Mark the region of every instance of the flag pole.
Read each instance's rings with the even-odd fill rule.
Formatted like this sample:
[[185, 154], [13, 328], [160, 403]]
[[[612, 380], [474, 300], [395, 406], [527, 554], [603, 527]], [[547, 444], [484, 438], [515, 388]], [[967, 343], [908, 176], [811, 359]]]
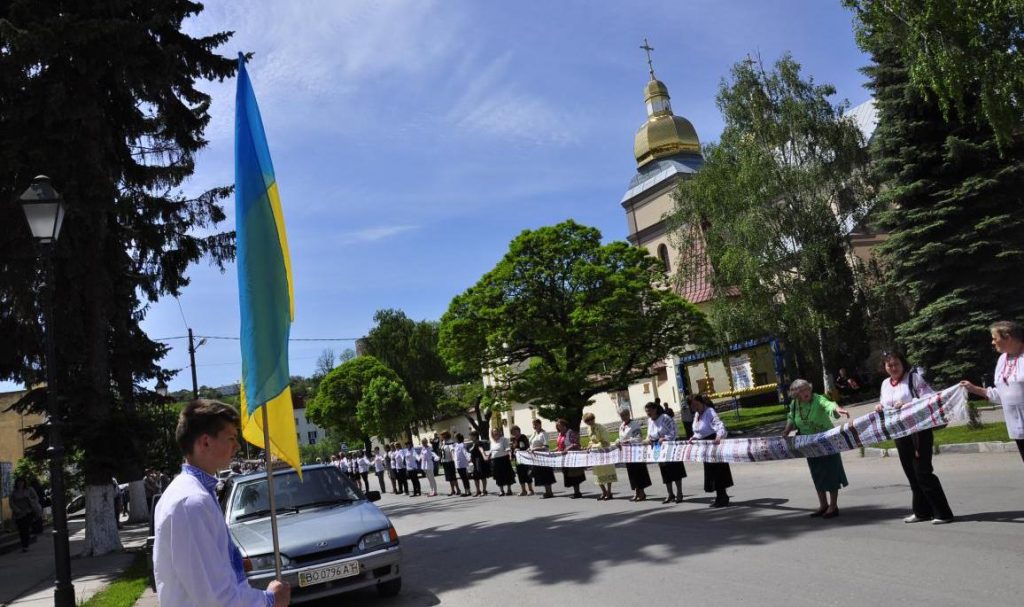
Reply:
[[264, 443], [265, 466], [267, 477], [267, 486], [268, 490], [273, 548], [276, 580], [281, 581], [282, 577], [276, 506], [273, 477], [273, 472], [272, 463], [273, 459], [271, 450], [268, 419], [267, 414], [267, 403], [260, 407], [262, 414], [262, 423]]

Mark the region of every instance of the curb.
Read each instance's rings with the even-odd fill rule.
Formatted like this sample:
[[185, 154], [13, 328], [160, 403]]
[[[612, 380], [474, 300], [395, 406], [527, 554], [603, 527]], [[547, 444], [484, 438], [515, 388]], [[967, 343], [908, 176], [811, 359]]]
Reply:
[[[936, 446], [935, 454], [968, 454], [991, 453], [1018, 453], [1018, 448], [1014, 442], [977, 442], [973, 443], [960, 443]], [[866, 447], [861, 452], [861, 457], [898, 457], [897, 449], [893, 448], [886, 449]]]

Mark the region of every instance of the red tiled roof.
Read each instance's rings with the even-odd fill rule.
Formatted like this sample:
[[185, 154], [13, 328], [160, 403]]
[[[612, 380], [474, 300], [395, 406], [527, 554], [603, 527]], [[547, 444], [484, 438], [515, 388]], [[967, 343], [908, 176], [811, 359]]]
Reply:
[[[713, 276], [713, 269], [705, 248], [703, 237], [700, 230], [692, 226], [687, 229], [688, 234], [685, 240], [690, 246], [680, 252], [676, 288], [678, 294], [690, 302], [696, 304], [704, 303], [712, 300], [715, 296], [712, 280]], [[726, 292], [728, 296], [737, 296], [740, 292], [734, 287], [729, 287]]]

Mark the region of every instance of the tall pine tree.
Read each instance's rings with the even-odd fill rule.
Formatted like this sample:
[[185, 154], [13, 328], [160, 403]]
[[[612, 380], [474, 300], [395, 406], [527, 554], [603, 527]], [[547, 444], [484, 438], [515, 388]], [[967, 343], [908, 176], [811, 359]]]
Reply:
[[875, 63], [865, 70], [876, 98], [880, 122], [873, 141], [874, 170], [886, 187], [883, 192], [887, 210], [880, 219], [891, 235], [879, 249], [889, 287], [903, 294], [910, 316], [896, 331], [914, 363], [924, 365], [934, 383], [943, 385], [965, 378], [978, 380], [993, 368], [994, 360], [987, 325], [998, 319], [1024, 320], [1024, 281], [1020, 281], [1024, 249], [1024, 146], [1019, 141], [1000, 150], [988, 124], [973, 114], [981, 111], [977, 91], [963, 91], [970, 115], [952, 113], [946, 121], [936, 100], [911, 83], [897, 43], [898, 32], [861, 27], [857, 39]]
[[[180, 186], [194, 172], [196, 153], [204, 147], [210, 97], [195, 87], [198, 80], [230, 77], [236, 63], [213, 52], [230, 38], [230, 32], [195, 38], [181, 32], [183, 20], [201, 11], [203, 5], [185, 0], [13, 0], [0, 4], [0, 200], [11, 201], [39, 174], [48, 174], [69, 205], [55, 256], [56, 312], [50, 331], [57, 337], [57, 361], [44, 361], [41, 322], [41, 271], [23, 215], [16, 204], [0, 204], [0, 347], [0, 377], [34, 385], [43, 380], [46, 363], [57, 363], [57, 395], [64, 411], [65, 443], [83, 453], [87, 511], [86, 552], [101, 553], [119, 548], [110, 495], [112, 475], [123, 481], [141, 477], [144, 433], [139, 431], [140, 408], [149, 396], [140, 383], [166, 374], [157, 365], [166, 348], [150, 340], [140, 328], [149, 302], [187, 286], [186, 267], [207, 255], [219, 263], [233, 256], [233, 234], [214, 234], [212, 228], [225, 217], [220, 202], [231, 190], [220, 187], [192, 199], [182, 195]], [[38, 407], [43, 395], [34, 390], [25, 404]]]

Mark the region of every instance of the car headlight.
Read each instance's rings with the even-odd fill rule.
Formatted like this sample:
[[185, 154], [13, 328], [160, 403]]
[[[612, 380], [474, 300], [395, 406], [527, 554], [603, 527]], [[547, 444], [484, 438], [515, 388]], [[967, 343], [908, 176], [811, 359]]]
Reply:
[[[257, 572], [267, 570], [271, 570], [275, 569], [275, 558], [273, 553], [268, 554], [252, 556], [245, 559], [247, 566], [247, 571]], [[281, 566], [286, 567], [291, 565], [290, 559], [282, 554], [281, 557]]]
[[358, 543], [358, 548], [362, 551], [367, 551], [391, 543], [398, 541], [398, 536], [396, 531], [392, 525], [387, 529], [373, 532], [363, 536]]

